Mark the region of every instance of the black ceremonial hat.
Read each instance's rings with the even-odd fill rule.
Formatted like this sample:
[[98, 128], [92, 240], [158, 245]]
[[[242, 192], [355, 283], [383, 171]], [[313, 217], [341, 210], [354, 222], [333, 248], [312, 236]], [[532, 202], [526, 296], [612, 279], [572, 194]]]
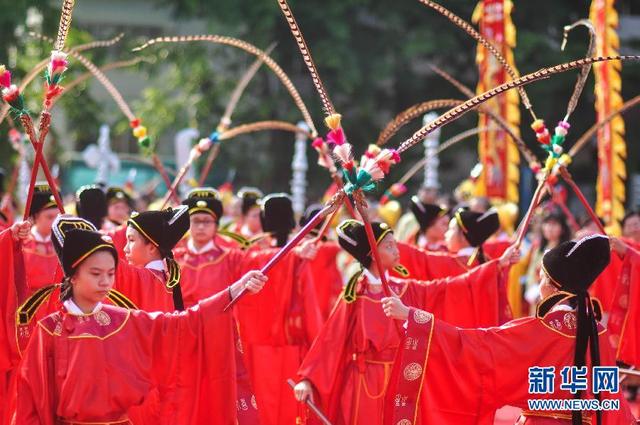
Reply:
[[278, 246], [282, 246], [283, 240], [286, 244], [286, 239], [290, 232], [295, 228], [296, 224], [291, 198], [286, 193], [277, 193], [266, 196], [261, 203], [261, 221], [264, 232], [273, 233], [278, 240]]
[[412, 196], [411, 201], [410, 208], [419, 224], [421, 231], [425, 231], [427, 229], [434, 223], [436, 219], [446, 214], [447, 210], [436, 204], [424, 203], [419, 200], [417, 196]]
[[56, 206], [55, 198], [51, 189], [49, 185], [45, 183], [37, 183], [34, 187], [32, 202], [30, 208], [29, 215], [33, 216], [37, 213], [45, 209], [51, 208], [55, 208]]
[[217, 222], [218, 222], [223, 213], [223, 205], [218, 191], [212, 188], [206, 187], [192, 189], [188, 194], [186, 198], [181, 204], [188, 206], [188, 211], [190, 215], [201, 213], [206, 213], [214, 216]]
[[190, 224], [188, 210], [187, 206], [180, 206], [175, 208], [171, 208], [161, 211], [148, 211], [140, 213], [134, 213], [128, 221], [128, 225], [134, 228], [138, 231], [149, 241], [159, 248], [160, 252], [163, 257], [171, 257], [171, 251], [189, 229]]
[[577, 241], [569, 241], [562, 243], [545, 253], [542, 260], [542, 266], [545, 273], [556, 287], [564, 291], [575, 293], [586, 291], [607, 266], [610, 261], [610, 250], [608, 237], [601, 235], [591, 235]]
[[89, 185], [83, 186], [76, 191], [76, 211], [77, 215], [93, 223], [96, 228], [101, 228], [103, 219], [108, 215], [108, 208], [106, 194], [101, 187], [94, 185]]
[[[369, 267], [372, 261], [371, 255], [371, 249], [367, 237], [364, 224], [359, 221], [350, 219], [344, 221], [338, 225], [337, 230], [339, 244], [344, 249], [365, 267]], [[372, 222], [371, 224], [376, 242], [379, 244], [382, 239], [388, 234], [393, 232], [391, 228], [385, 223], [377, 222]]]
[[240, 189], [237, 195], [242, 201], [242, 207], [241, 205], [242, 214], [246, 215], [252, 207], [258, 205], [258, 201], [264, 196], [262, 191], [256, 188], [252, 187], [244, 187]]
[[499, 229], [500, 225], [498, 214], [494, 208], [492, 208], [483, 213], [463, 209], [459, 209], [454, 215], [456, 221], [470, 245], [474, 247], [479, 247], [492, 235]]

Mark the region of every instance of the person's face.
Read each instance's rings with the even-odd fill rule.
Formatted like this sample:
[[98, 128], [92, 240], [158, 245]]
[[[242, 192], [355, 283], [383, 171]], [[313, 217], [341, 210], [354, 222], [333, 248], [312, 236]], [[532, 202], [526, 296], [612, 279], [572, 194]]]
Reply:
[[445, 233], [445, 243], [449, 252], [456, 253], [465, 247], [469, 246], [462, 232], [459, 227], [455, 218], [452, 218], [449, 222], [448, 228]]
[[550, 242], [556, 243], [560, 240], [562, 233], [562, 227], [559, 223], [554, 220], [549, 220], [542, 223], [542, 234], [545, 239]]
[[144, 237], [135, 229], [128, 225], [126, 232], [127, 243], [124, 248], [125, 257], [130, 264], [143, 267], [150, 262], [157, 258], [159, 254], [157, 248], [149, 241]]
[[640, 216], [634, 215], [635, 216], [628, 217], [623, 227], [622, 231], [622, 235], [637, 242], [640, 242]]
[[388, 233], [380, 242], [378, 245], [378, 251], [381, 265], [383, 270], [387, 270], [391, 269], [397, 265], [400, 258], [400, 254], [394, 237], [392, 233]]
[[435, 241], [440, 241], [444, 240], [445, 234], [448, 228], [449, 222], [448, 216], [444, 215], [437, 218], [431, 226], [425, 231], [425, 235], [428, 240]]
[[190, 235], [194, 242], [198, 244], [205, 244], [214, 238], [217, 230], [217, 224], [213, 216], [207, 213], [197, 213], [190, 216]]
[[117, 201], [111, 203], [108, 208], [108, 217], [109, 219], [118, 223], [123, 223], [127, 221], [129, 217], [130, 213], [130, 207], [126, 201]]
[[52, 225], [54, 221], [58, 214], [58, 210], [55, 208], [49, 208], [36, 213], [34, 223], [39, 233], [43, 236], [47, 236], [51, 234], [52, 229]]
[[539, 286], [540, 294], [542, 299], [546, 299], [549, 296], [558, 291], [558, 290], [551, 282], [549, 278], [540, 267], [539, 278], [539, 282], [540, 280]]
[[261, 232], [262, 228], [260, 218], [260, 207], [254, 206], [249, 210], [245, 216], [245, 223], [250, 231], [255, 234]]
[[116, 264], [112, 254], [106, 251], [98, 251], [91, 255], [79, 265], [71, 279], [71, 284], [73, 288], [73, 297], [78, 305], [94, 305], [104, 300], [108, 293], [112, 288], [114, 284], [115, 270]]

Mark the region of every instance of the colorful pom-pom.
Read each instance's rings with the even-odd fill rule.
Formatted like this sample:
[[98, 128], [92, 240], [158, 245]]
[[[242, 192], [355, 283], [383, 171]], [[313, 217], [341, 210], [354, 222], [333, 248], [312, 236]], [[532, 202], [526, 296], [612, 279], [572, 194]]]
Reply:
[[320, 150], [324, 144], [324, 140], [320, 137], [318, 137], [314, 139], [312, 143], [312, 147], [318, 150]]
[[553, 146], [553, 151], [558, 157], [563, 153], [563, 149], [561, 145], [556, 144], [554, 145]]
[[560, 165], [565, 166], [569, 166], [567, 165], [571, 164], [572, 160], [571, 156], [567, 154], [562, 154], [558, 161]]
[[407, 192], [407, 188], [404, 184], [400, 183], [396, 183], [391, 186], [390, 191], [391, 195], [397, 198]]
[[341, 125], [341, 115], [336, 113], [329, 116], [325, 118], [325, 123], [329, 129], [334, 130], [338, 129]]
[[331, 130], [327, 135], [327, 141], [336, 145], [343, 145], [345, 142], [345, 137], [342, 128], [336, 128], [338, 129]]
[[5, 88], [7, 88], [11, 86], [11, 73], [10, 71], [6, 69], [4, 65], [0, 65], [0, 87]]
[[2, 96], [5, 101], [10, 104], [17, 100], [20, 96], [20, 91], [18, 87], [14, 84], [13, 84], [7, 88], [3, 89], [2, 94]]
[[138, 138], [138, 143], [140, 147], [145, 148], [149, 148], [151, 144], [151, 140], [150, 137], [147, 136], [139, 139]]
[[133, 129], [133, 135], [137, 138], [143, 138], [147, 135], [147, 131], [146, 127], [142, 126], [137, 126], [137, 127]]
[[531, 128], [537, 133], [541, 132], [545, 129], [545, 125], [544, 120], [540, 119], [536, 119], [531, 125]]
[[131, 128], [135, 128], [139, 126], [140, 126], [141, 122], [139, 118], [134, 118], [134, 119], [130, 121], [130, 126]]

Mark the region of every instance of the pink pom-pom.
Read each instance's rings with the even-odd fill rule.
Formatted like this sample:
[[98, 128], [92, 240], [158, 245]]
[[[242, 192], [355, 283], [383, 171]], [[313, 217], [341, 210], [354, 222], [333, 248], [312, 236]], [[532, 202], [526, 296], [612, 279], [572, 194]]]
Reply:
[[320, 150], [324, 144], [324, 140], [320, 137], [318, 137], [312, 141], [312, 147], [318, 150]]
[[401, 183], [396, 183], [391, 186], [390, 190], [391, 194], [395, 197], [399, 197], [400, 196], [407, 192], [407, 189], [405, 185]]
[[342, 128], [338, 128], [334, 130], [331, 130], [327, 135], [327, 140], [332, 143], [339, 146], [344, 144], [345, 142], [345, 137]]
[[7, 88], [11, 86], [11, 73], [10, 71], [5, 69], [4, 72], [0, 73], [0, 87]]

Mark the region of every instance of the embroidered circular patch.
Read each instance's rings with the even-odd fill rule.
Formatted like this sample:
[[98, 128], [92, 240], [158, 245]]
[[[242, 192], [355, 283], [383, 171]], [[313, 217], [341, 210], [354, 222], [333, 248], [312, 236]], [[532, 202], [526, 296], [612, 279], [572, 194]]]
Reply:
[[575, 329], [577, 326], [577, 319], [575, 314], [571, 312], [572, 313], [566, 313], [563, 318], [564, 325], [569, 329]]
[[415, 310], [414, 313], [414, 321], [419, 324], [423, 324], [427, 323], [431, 320], [432, 316], [432, 314], [424, 311], [422, 310]]
[[97, 312], [96, 312], [94, 316], [95, 319], [98, 324], [102, 326], [107, 326], [111, 323], [111, 319], [109, 315], [105, 312], [101, 310]]
[[403, 374], [405, 379], [409, 381], [413, 381], [419, 378], [422, 374], [422, 367], [417, 363], [410, 363], [409, 365], [405, 367]]

